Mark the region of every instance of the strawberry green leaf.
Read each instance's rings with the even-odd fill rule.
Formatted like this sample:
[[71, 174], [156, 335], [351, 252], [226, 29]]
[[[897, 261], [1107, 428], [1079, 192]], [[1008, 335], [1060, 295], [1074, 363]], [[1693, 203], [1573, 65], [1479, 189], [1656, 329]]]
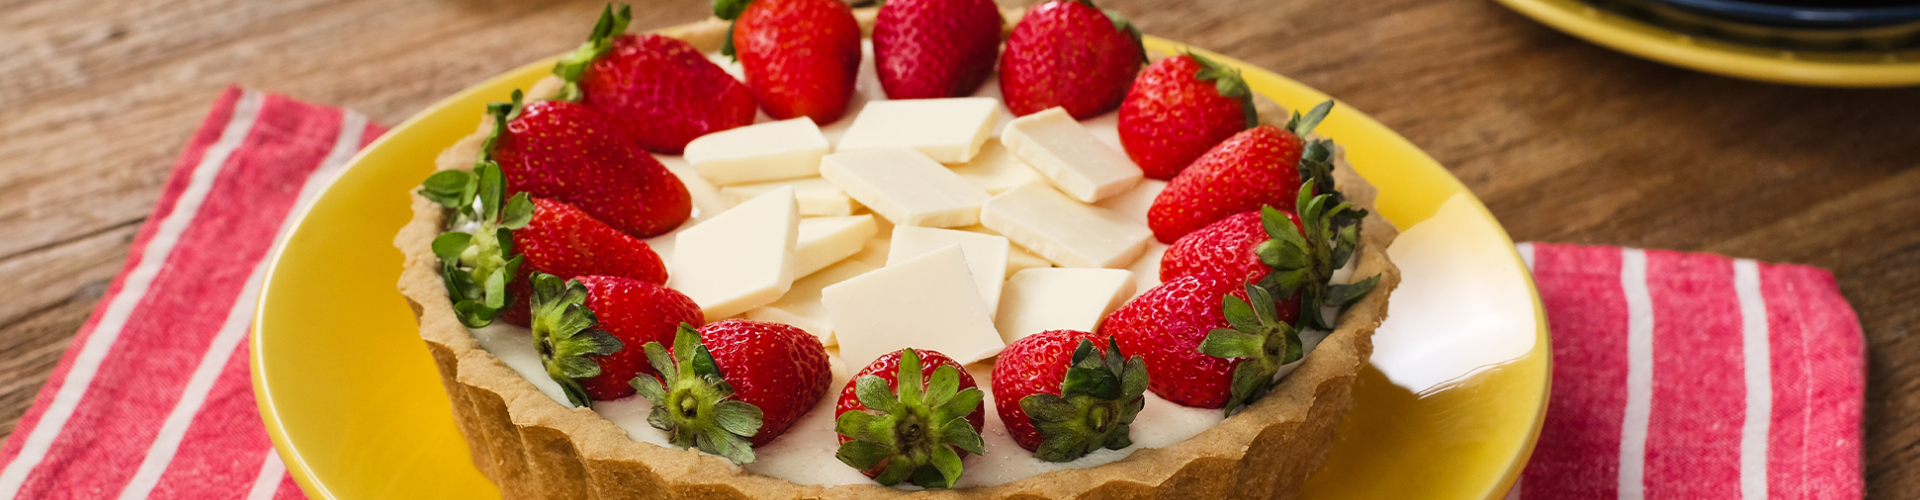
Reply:
[[751, 2], [751, 0], [716, 0], [713, 4], [713, 12], [716, 17], [723, 20], [736, 20]]
[[[1259, 286], [1250, 284], [1245, 286], [1247, 295], [1255, 301], [1269, 304], [1263, 312], [1257, 307], [1250, 307], [1258, 318], [1256, 325], [1240, 325], [1211, 331], [1198, 347], [1198, 352], [1220, 358], [1242, 360], [1234, 368], [1228, 401], [1224, 409], [1229, 417], [1244, 405], [1251, 404], [1264, 396], [1275, 382], [1274, 376], [1282, 365], [1299, 360], [1303, 355], [1298, 331], [1290, 325], [1272, 316], [1272, 297]], [[1223, 299], [1223, 309], [1241, 300], [1228, 294]]]
[[532, 277], [533, 288], [531, 329], [534, 342], [546, 372], [561, 387], [571, 403], [577, 406], [591, 407], [591, 399], [577, 380], [598, 375], [602, 371], [596, 358], [612, 354], [625, 347], [622, 342], [608, 333], [599, 329], [596, 315], [584, 305], [589, 292], [580, 282], [573, 280], [562, 281], [559, 277], [544, 273], [535, 273]]
[[603, 56], [611, 50], [614, 39], [624, 33], [631, 18], [631, 6], [623, 4], [616, 12], [610, 3], [604, 9], [587, 41], [557, 62], [551, 71], [565, 82], [555, 99], [572, 102], [578, 102], [585, 96], [577, 83], [594, 61]]
[[1130, 425], [1144, 406], [1143, 396], [1148, 380], [1143, 358], [1137, 356], [1126, 358], [1113, 338], [1108, 338], [1107, 350], [1102, 354], [1089, 339], [1082, 339], [1074, 352], [1059, 394], [1033, 394], [1020, 400], [1021, 408], [1042, 437], [1042, 441], [1035, 451], [1036, 458], [1053, 463], [1075, 460], [1101, 448], [1120, 449], [1130, 445]]
[[462, 253], [470, 246], [472, 235], [467, 233], [454, 231], [443, 233], [436, 237], [431, 244], [434, 253], [443, 261], [459, 261]]
[[1334, 105], [1334, 101], [1328, 100], [1317, 105], [1304, 116], [1296, 111], [1288, 123], [1284, 128], [1298, 136], [1304, 138], [1329, 114]]
[[737, 464], [751, 463], [756, 457], [747, 439], [757, 434], [764, 424], [764, 411], [751, 404], [733, 398], [734, 391], [714, 362], [710, 352], [700, 340], [698, 330], [683, 322], [677, 331], [671, 352], [657, 342], [650, 342], [643, 346], [650, 363], [662, 377], [661, 382], [643, 374], [629, 383], [652, 404], [649, 425], [667, 432], [671, 444], [684, 448], [695, 448], [727, 458]]
[[1243, 111], [1245, 128], [1251, 128], [1258, 125], [1258, 114], [1252, 99], [1251, 91], [1238, 69], [1227, 65], [1221, 64], [1189, 50], [1186, 54], [1202, 67], [1194, 74], [1197, 80], [1215, 82], [1217, 92], [1222, 96], [1239, 100]]
[[911, 348], [902, 352], [893, 390], [884, 378], [874, 375], [863, 376], [855, 382], [856, 397], [868, 410], [843, 413], [836, 421], [835, 432], [850, 439], [835, 454], [843, 463], [867, 472], [884, 464], [886, 468], [874, 478], [878, 483], [889, 486], [908, 480], [924, 488], [950, 488], [962, 473], [962, 464], [955, 449], [984, 455], [984, 441], [967, 417], [981, 405], [984, 393], [976, 388], [958, 389], [960, 372], [952, 366], [942, 366], [922, 385], [922, 365], [918, 353]]
[[422, 196], [447, 208], [459, 210], [472, 205], [476, 194], [476, 180], [470, 172], [455, 170], [442, 170], [428, 177], [422, 184], [422, 188], [419, 192]]
[[499, 224], [503, 229], [515, 230], [523, 228], [530, 223], [535, 211], [535, 206], [531, 201], [528, 193], [523, 192], [515, 194], [508, 201]]
[[[521, 259], [513, 250], [511, 231], [529, 224], [533, 214], [533, 205], [523, 192], [510, 200], [505, 197], [506, 183], [501, 169], [491, 156], [492, 145], [506, 129], [506, 123], [519, 113], [521, 94], [515, 90], [512, 103], [493, 103], [488, 106], [495, 123], [471, 171], [448, 170], [436, 173], [423, 182], [420, 194], [453, 212], [449, 226], [454, 227], [479, 226], [461, 241], [444, 233], [434, 241], [435, 254], [442, 260], [443, 279], [458, 318], [464, 325], [475, 328], [486, 326], [499, 315], [500, 310], [514, 301], [506, 286], [516, 275]], [[463, 248], [453, 248], [457, 243], [464, 243]]]

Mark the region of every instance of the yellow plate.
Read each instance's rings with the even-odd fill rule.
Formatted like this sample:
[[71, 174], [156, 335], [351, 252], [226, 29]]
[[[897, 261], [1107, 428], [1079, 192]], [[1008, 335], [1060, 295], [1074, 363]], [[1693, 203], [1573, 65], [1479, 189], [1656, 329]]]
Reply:
[[1596, 44], [1642, 58], [1684, 68], [1738, 78], [1788, 84], [1839, 87], [1894, 87], [1920, 84], [1920, 51], [1877, 53], [1794, 51], [1747, 46], [1693, 37], [1593, 7], [1578, 0], [1496, 0], [1508, 7], [1541, 23]]
[[[402, 260], [390, 239], [410, 218], [408, 195], [433, 169], [433, 158], [446, 146], [474, 130], [487, 102], [505, 100], [512, 88], [526, 88], [547, 73], [551, 60], [525, 66], [450, 97], [398, 126], [355, 158], [337, 181], [302, 216], [286, 245], [274, 255], [255, 322], [251, 360], [256, 393], [265, 425], [294, 479], [316, 499], [431, 498], [496, 498], [499, 492], [475, 470], [452, 420], [448, 402], [406, 303], [395, 290]], [[1499, 498], [1510, 486], [1530, 452], [1545, 407], [1549, 351], [1536, 296], [1531, 346], [1519, 357], [1431, 391], [1402, 389], [1373, 367], [1363, 372], [1354, 392], [1356, 402], [1324, 467], [1311, 479], [1307, 493], [1314, 498]], [[1317, 130], [1349, 148], [1351, 164], [1380, 187], [1379, 211], [1402, 228], [1429, 218], [1446, 200], [1460, 195], [1487, 229], [1480, 243], [1505, 246], [1496, 259], [1511, 270], [1523, 265], [1489, 213], [1444, 168], [1403, 138], [1354, 109], [1342, 105]], [[1324, 94], [1273, 73], [1216, 54], [1216, 59], [1241, 67], [1254, 90], [1301, 110], [1327, 98]], [[1175, 51], [1182, 46], [1150, 36], [1146, 43], [1152, 50]], [[1523, 280], [1528, 297], [1534, 288], [1524, 272], [1514, 272], [1512, 286]]]

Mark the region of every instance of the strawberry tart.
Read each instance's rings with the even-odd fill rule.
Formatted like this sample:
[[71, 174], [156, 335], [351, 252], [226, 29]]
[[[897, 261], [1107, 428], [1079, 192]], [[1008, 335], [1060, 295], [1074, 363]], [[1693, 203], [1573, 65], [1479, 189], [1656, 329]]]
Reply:
[[1400, 275], [1384, 251], [1397, 232], [1370, 209], [1374, 191], [1345, 164], [1340, 146], [1312, 132], [1334, 103], [1290, 113], [1252, 92], [1235, 68], [1193, 53], [1149, 54], [1130, 22], [1085, 0], [1050, 0], [1023, 11], [1001, 11], [988, 0], [889, 0], [880, 8], [852, 9], [839, 0], [717, 0], [712, 21], [627, 35], [628, 7], [608, 8], [581, 47], [558, 60], [550, 77], [489, 107], [475, 133], [445, 149], [413, 198], [414, 218], [394, 240], [407, 259], [399, 288], [413, 308], [477, 467], [509, 498], [889, 498], [918, 493], [957, 498], [1291, 498], [1325, 455]]

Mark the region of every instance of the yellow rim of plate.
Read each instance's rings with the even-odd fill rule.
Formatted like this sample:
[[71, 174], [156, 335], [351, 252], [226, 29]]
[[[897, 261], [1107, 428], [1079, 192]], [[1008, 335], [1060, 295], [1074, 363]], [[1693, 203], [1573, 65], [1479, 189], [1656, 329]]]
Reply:
[[1638, 57], [1679, 67], [1731, 77], [1768, 82], [1827, 87], [1894, 87], [1920, 84], [1920, 51], [1880, 53], [1841, 53], [1771, 49], [1697, 38], [1603, 10], [1577, 0], [1495, 0], [1511, 9], [1555, 29], [1599, 45]]
[[[1324, 121], [1318, 129], [1330, 137], [1341, 137], [1357, 170], [1368, 174], [1371, 165], [1395, 165], [1395, 175], [1375, 182], [1381, 195], [1375, 209], [1403, 228], [1430, 217], [1443, 202], [1457, 194], [1465, 194], [1483, 216], [1492, 221], [1493, 216], [1457, 179], [1416, 146], [1359, 111], [1343, 104], [1342, 110]], [[272, 370], [267, 361], [268, 308], [288, 245], [283, 244], [272, 252], [250, 338], [250, 365], [255, 394], [265, 428], [290, 475], [309, 496], [325, 499], [340, 498], [319, 480], [314, 465], [306, 460], [299, 445], [291, 438], [286, 420], [277, 410]], [[460, 128], [422, 133], [414, 129], [425, 126], [446, 128], [448, 119], [436, 117], [449, 108], [482, 111], [486, 103], [503, 99], [506, 88], [525, 88], [544, 75], [555, 59], [551, 58], [517, 68], [468, 88], [421, 111], [358, 153], [334, 180], [335, 184], [365, 182], [359, 178], [375, 174], [361, 164], [386, 156], [389, 143], [419, 135], [447, 135], [446, 145], [466, 133]], [[1533, 411], [1522, 445], [1515, 449], [1501, 478], [1487, 485], [1486, 499], [1502, 498], [1517, 478], [1534, 447], [1546, 408], [1550, 378], [1550, 350], [1544, 312], [1535, 292], [1536, 341], [1532, 352], [1500, 370], [1518, 370], [1538, 373], [1531, 391]], [[1236, 59], [1150, 36], [1143, 38], [1148, 49], [1171, 53], [1190, 50], [1240, 69], [1252, 89], [1265, 95], [1279, 94], [1327, 99], [1326, 95], [1300, 83]], [[317, 207], [329, 204], [331, 185], [313, 204], [301, 210], [286, 241], [294, 241]], [[1524, 273], [1530, 293], [1535, 289], [1530, 274]], [[1511, 247], [1511, 239], [1499, 228], [1501, 239]], [[1522, 262], [1516, 250], [1512, 255], [1515, 266]], [[461, 125], [478, 119], [457, 121]]]

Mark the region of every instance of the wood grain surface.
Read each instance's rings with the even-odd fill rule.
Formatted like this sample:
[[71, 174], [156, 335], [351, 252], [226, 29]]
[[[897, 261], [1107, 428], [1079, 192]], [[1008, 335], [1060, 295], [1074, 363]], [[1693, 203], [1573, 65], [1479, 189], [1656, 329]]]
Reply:
[[[1483, 199], [1515, 239], [1676, 249], [1813, 265], [1832, 270], [1866, 330], [1869, 361], [1864, 454], [1868, 498], [1912, 498], [1920, 494], [1920, 280], [1920, 89], [1840, 90], [1763, 84], [1702, 74], [1636, 59], [1558, 33], [1486, 0], [1103, 0], [1102, 5], [1128, 14], [1146, 32], [1215, 50], [1292, 77], [1364, 110], [1430, 153]], [[130, 1], [0, 0], [0, 247], [0, 437], [10, 432], [119, 267], [185, 141], [223, 86], [236, 83], [309, 101], [354, 108], [389, 126], [458, 90], [521, 64], [575, 47], [602, 5], [599, 1], [425, 0], [134, 0]], [[697, 20], [708, 15], [706, 0], [639, 1], [633, 26], [643, 29]]]

